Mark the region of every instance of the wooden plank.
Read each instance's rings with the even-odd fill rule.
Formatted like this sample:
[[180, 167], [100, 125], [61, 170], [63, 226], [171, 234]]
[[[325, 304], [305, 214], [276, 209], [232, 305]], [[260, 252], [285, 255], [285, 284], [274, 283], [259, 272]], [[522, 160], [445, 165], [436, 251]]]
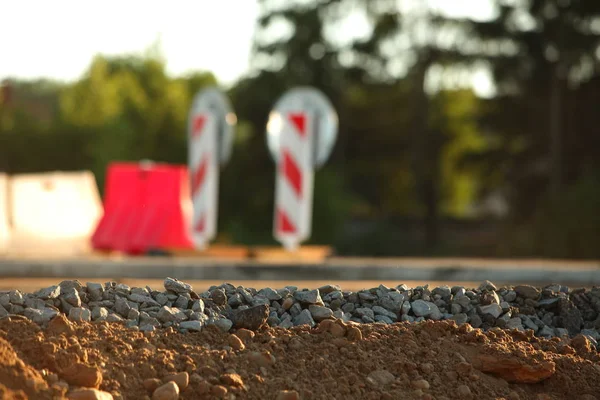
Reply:
[[250, 257], [250, 251], [248, 247], [244, 246], [218, 245], [212, 245], [203, 251], [199, 251], [192, 249], [171, 249], [167, 251], [175, 257], [182, 258], [201, 257], [222, 259], [245, 260]]
[[281, 247], [269, 246], [258, 246], [251, 249], [251, 257], [255, 260], [263, 262], [290, 261], [322, 262], [333, 254], [333, 250], [331, 246], [301, 246], [297, 251], [290, 252]]

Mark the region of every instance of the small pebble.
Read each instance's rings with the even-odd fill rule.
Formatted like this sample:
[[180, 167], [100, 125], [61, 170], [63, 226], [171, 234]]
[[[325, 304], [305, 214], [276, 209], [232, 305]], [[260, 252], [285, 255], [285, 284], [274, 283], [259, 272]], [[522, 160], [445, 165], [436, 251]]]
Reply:
[[68, 399], [71, 400], [112, 400], [114, 399], [113, 395], [107, 392], [95, 389], [91, 389], [87, 388], [88, 389], [77, 389], [68, 393]]
[[471, 396], [471, 392], [470, 388], [466, 385], [459, 385], [457, 389], [457, 394], [462, 397], [465, 398], [465, 397], [469, 397]]
[[429, 389], [430, 385], [428, 381], [424, 379], [419, 379], [412, 382], [412, 386], [417, 389], [425, 390]]
[[384, 370], [377, 370], [370, 373], [367, 378], [373, 385], [378, 386], [384, 386], [388, 385], [395, 380], [395, 376], [388, 371]]
[[170, 381], [159, 387], [155, 390], [152, 396], [152, 400], [176, 400], [179, 398], [179, 394], [180, 390], [176, 383], [172, 381]]
[[249, 354], [249, 360], [260, 367], [268, 367], [274, 364], [275, 362], [275, 358], [270, 352], [265, 350], [266, 351], [260, 352], [255, 351]]
[[224, 399], [228, 392], [227, 388], [221, 385], [216, 385], [211, 388], [211, 394], [217, 398], [220, 399]]
[[91, 388], [99, 388], [99, 387], [103, 380], [102, 373], [98, 368], [89, 366], [82, 363], [75, 363], [60, 372], [61, 377], [69, 384], [75, 386]]
[[143, 384], [144, 388], [148, 391], [152, 393], [160, 386], [162, 382], [159, 379], [155, 378], [144, 379]]
[[233, 374], [225, 374], [221, 375], [220, 380], [223, 384], [225, 384], [229, 386], [239, 387], [243, 387], [244, 386], [244, 382], [239, 374], [231, 373]]
[[356, 327], [352, 326], [347, 329], [347, 336], [349, 340], [354, 341], [358, 341], [362, 340], [362, 332]]
[[237, 330], [236, 334], [240, 339], [246, 343], [247, 343], [253, 339], [254, 339], [255, 335], [256, 334], [252, 331], [244, 328]]
[[229, 337], [228, 342], [229, 346], [235, 350], [240, 351], [245, 349], [245, 346], [241, 339], [236, 335], [232, 333]]
[[330, 325], [329, 331], [332, 335], [339, 338], [344, 337], [346, 333], [346, 329], [341, 325], [337, 323]]
[[276, 400], [299, 400], [300, 396], [298, 392], [294, 390], [280, 390], [276, 398]]
[[189, 375], [186, 371], [175, 374], [169, 375], [164, 378], [164, 382], [169, 382], [171, 381], [176, 383], [180, 390], [185, 390], [187, 387], [189, 383]]

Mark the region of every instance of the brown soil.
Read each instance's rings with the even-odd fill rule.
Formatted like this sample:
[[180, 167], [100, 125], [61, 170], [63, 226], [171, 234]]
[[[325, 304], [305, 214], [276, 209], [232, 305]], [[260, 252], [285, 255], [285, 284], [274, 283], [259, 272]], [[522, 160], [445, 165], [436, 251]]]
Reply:
[[71, 323], [59, 315], [45, 330], [24, 319], [0, 320], [0, 399], [67, 399], [79, 387], [95, 388], [112, 394], [115, 399], [150, 399], [157, 386], [171, 380], [179, 386], [181, 399], [235, 398], [264, 399], [516, 399], [594, 399], [600, 396], [600, 356], [584, 336], [568, 340], [543, 340], [526, 333], [495, 330], [484, 333], [467, 325], [458, 327], [452, 322], [425, 322], [418, 324], [360, 325], [326, 321], [314, 329], [299, 327], [288, 330], [264, 328], [255, 333], [243, 329], [234, 335], [220, 332], [211, 326], [200, 333], [181, 334], [169, 329], [146, 334], [128, 329], [118, 324], [100, 323]]

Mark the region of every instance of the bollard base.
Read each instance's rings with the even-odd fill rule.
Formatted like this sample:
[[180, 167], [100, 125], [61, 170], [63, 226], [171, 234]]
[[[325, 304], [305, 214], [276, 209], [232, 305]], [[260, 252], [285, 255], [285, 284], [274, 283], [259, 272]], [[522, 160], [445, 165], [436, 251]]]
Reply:
[[282, 247], [258, 246], [251, 249], [251, 257], [256, 260], [265, 262], [274, 261], [296, 261], [319, 262], [325, 261], [329, 257], [333, 255], [333, 248], [330, 246], [299, 246], [293, 251], [289, 251]]

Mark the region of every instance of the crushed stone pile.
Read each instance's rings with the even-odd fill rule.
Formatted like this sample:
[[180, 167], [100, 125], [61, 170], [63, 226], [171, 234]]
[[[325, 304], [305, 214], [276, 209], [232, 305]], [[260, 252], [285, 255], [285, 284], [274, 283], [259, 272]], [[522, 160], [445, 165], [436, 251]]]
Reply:
[[191, 399], [438, 399], [531, 399], [542, 400], [572, 398], [587, 400], [600, 398], [600, 355], [598, 351], [600, 288], [571, 290], [558, 284], [540, 288], [524, 285], [499, 289], [487, 281], [474, 290], [461, 287], [379, 287], [357, 292], [344, 291], [336, 284], [310, 290], [293, 287], [254, 289], [225, 284], [197, 294], [190, 285], [173, 278], [165, 278], [163, 292], [110, 282], [103, 284], [66, 281], [31, 294], [16, 291], [0, 292], [0, 399], [127, 399], [160, 400]]
[[600, 338], [600, 288], [572, 290], [556, 283], [540, 289], [529, 285], [501, 288], [487, 281], [475, 289], [443, 286], [430, 289], [427, 285], [410, 289], [405, 285], [389, 288], [383, 285], [357, 292], [343, 291], [338, 285], [329, 285], [311, 290], [288, 286], [281, 289], [264, 288], [260, 289], [237, 287], [226, 283], [198, 295], [190, 285], [173, 278], [165, 278], [163, 292], [148, 287], [140, 288], [109, 282], [104, 284], [74, 281], [65, 281], [32, 294], [26, 294], [18, 291], [0, 292], [0, 318], [10, 315], [22, 315], [43, 327], [60, 312], [75, 321], [96, 321], [123, 322], [127, 327], [142, 331], [174, 327], [182, 332], [197, 331], [208, 325], [215, 325], [226, 332], [238, 328], [256, 329], [266, 322], [269, 326], [287, 328], [304, 325], [314, 327], [318, 322], [329, 319], [339, 319], [346, 322], [392, 324], [396, 322], [420, 322], [426, 320], [453, 320], [459, 325], [467, 323], [473, 327], [487, 330], [493, 327], [522, 330], [532, 330], [536, 336], [547, 338], [585, 334], [596, 346]]

